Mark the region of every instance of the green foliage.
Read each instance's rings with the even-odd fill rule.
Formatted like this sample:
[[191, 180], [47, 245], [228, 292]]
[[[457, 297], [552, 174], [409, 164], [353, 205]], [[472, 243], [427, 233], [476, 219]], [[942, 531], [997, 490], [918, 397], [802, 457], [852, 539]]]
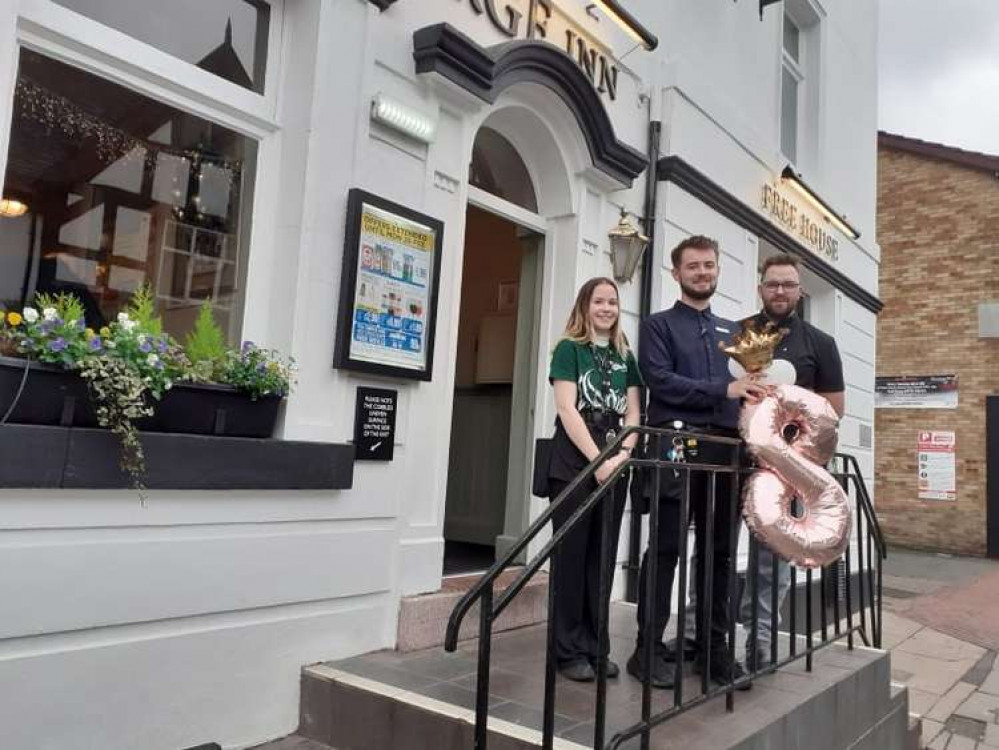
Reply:
[[158, 336], [162, 334], [162, 322], [156, 314], [155, 301], [150, 284], [146, 282], [133, 292], [126, 311], [130, 319], [136, 322], [140, 332], [153, 336]]
[[135, 422], [142, 417], [150, 415], [154, 412], [147, 404], [145, 396], [147, 388], [142, 376], [126, 360], [111, 356], [94, 356], [80, 364], [80, 375], [87, 383], [99, 424], [115, 433], [119, 438], [121, 445], [120, 468], [131, 477], [133, 487], [141, 493], [144, 489], [145, 462], [143, 448]]
[[55, 294], [39, 293], [35, 295], [35, 304], [37, 308], [43, 311], [50, 308], [55, 310], [59, 318], [69, 323], [74, 323], [85, 320], [85, 310], [82, 302], [75, 294], [67, 292], [60, 292]]
[[215, 320], [210, 300], [205, 300], [201, 306], [193, 329], [187, 336], [184, 351], [191, 364], [193, 379], [201, 381], [210, 381], [217, 378], [222, 374], [229, 349], [226, 343], [224, 333]]
[[251, 342], [246, 341], [239, 352], [232, 352], [227, 359], [221, 381], [246, 393], [254, 400], [266, 396], [284, 397], [288, 394], [293, 383], [294, 373], [294, 361], [282, 358], [276, 351], [259, 348]]

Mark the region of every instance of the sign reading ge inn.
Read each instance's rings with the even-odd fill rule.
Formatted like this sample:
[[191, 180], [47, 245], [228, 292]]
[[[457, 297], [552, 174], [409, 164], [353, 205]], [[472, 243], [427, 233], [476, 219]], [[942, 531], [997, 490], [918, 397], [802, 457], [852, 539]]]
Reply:
[[822, 227], [800, 211], [796, 205], [781, 194], [776, 186], [766, 184], [762, 189], [762, 206], [765, 212], [815, 252], [833, 261], [838, 260], [838, 240]]
[[560, 47], [573, 58], [599, 93], [614, 101], [617, 95], [618, 68], [607, 55], [597, 49], [593, 42], [586, 38], [585, 33], [564, 12], [557, 8], [552, 0], [466, 0], [475, 15], [486, 15], [494, 27], [507, 37], [547, 41]]

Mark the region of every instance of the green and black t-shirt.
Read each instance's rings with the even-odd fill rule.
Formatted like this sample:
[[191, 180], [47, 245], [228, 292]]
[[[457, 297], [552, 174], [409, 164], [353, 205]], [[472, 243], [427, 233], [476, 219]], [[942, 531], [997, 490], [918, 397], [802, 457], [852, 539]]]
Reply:
[[[623, 418], [627, 410], [627, 389], [642, 383], [636, 360], [631, 352], [622, 357], [613, 346], [576, 342], [563, 338], [553, 352], [549, 374], [549, 382], [560, 380], [574, 382], [577, 388], [577, 408], [586, 420], [587, 412], [598, 411], [613, 412]], [[552, 477], [569, 481], [588, 463], [585, 457], [571, 441], [559, 422], [557, 422], [551, 472]], [[602, 447], [603, 441], [595, 434], [598, 446]]]

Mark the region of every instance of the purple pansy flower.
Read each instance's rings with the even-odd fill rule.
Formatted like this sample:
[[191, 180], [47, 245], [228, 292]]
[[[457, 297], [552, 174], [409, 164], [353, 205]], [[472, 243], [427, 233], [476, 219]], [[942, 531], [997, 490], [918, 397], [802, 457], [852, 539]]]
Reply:
[[65, 339], [60, 336], [49, 343], [48, 346], [49, 349], [54, 352], [58, 352], [62, 351], [67, 348], [67, 343]]
[[98, 351], [102, 349], [103, 345], [100, 336], [95, 336], [89, 340], [88, 344], [91, 351]]
[[247, 353], [255, 348], [255, 344], [251, 341], [248, 340], [243, 342], [241, 350], [244, 354]]
[[165, 353], [168, 349], [168, 342], [165, 336], [158, 340], [157, 348], [160, 353]]
[[144, 353], [148, 353], [152, 351], [152, 346], [148, 339], [142, 341], [139, 345], [140, 351]]

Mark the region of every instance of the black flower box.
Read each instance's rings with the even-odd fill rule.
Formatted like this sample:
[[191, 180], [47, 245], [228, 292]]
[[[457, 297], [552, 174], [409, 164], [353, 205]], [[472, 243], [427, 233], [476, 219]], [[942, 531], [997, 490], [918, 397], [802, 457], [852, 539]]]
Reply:
[[[160, 401], [150, 401], [155, 413], [137, 422], [141, 431], [237, 437], [268, 438], [273, 435], [282, 398], [274, 396], [263, 397], [256, 400], [225, 385], [180, 383], [169, 390]], [[55, 425], [91, 428], [98, 425], [85, 382], [75, 373], [56, 366], [14, 358], [0, 357], [0, 416], [7, 412], [23, 383], [21, 394], [7, 421], [13, 424]]]

